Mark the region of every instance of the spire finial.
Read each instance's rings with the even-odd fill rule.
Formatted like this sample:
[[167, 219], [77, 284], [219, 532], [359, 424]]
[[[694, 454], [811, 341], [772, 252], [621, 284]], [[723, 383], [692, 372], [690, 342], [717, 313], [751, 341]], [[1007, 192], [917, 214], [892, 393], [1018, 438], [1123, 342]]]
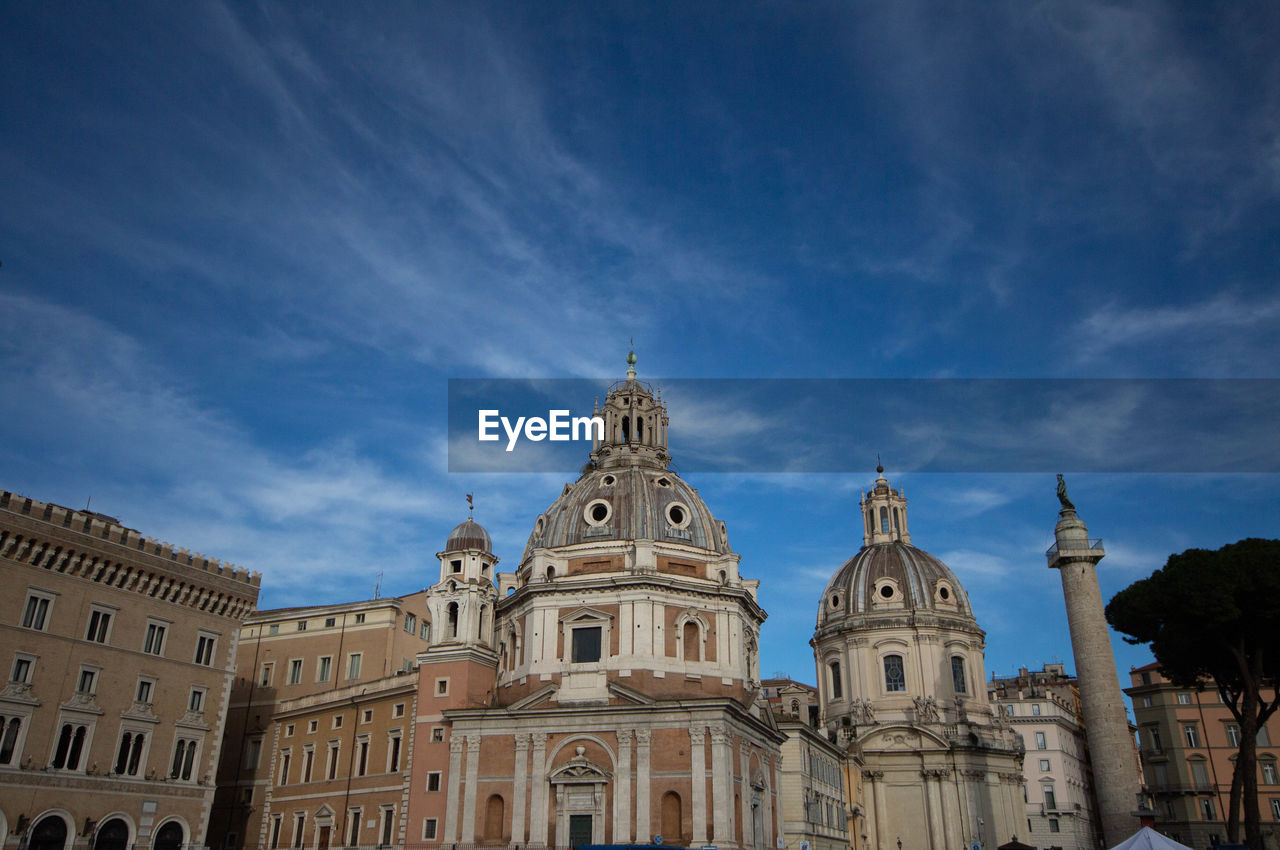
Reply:
[[881, 460], [880, 454], [877, 452], [877, 466], [876, 470], [879, 475], [883, 475], [884, 469]]
[[466, 500], [468, 504], [469, 514], [468, 519], [472, 519], [474, 510], [473, 494], [468, 493], [466, 496]]
[[628, 380], [634, 380], [636, 377], [635, 365], [637, 360], [634, 350], [634, 337], [630, 338], [630, 348], [626, 360], [628, 364], [627, 375]]

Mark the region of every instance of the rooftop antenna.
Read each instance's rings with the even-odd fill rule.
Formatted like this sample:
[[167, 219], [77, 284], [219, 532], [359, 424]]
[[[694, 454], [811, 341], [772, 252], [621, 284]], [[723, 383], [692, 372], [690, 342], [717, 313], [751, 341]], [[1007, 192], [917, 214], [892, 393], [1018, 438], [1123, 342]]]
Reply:
[[472, 519], [474, 510], [473, 494], [468, 493], [466, 496], [466, 500], [468, 504], [469, 508], [469, 519]]
[[86, 501], [86, 506], [84, 510], [84, 512], [88, 512], [90, 511], [91, 499], [91, 494]]
[[383, 576], [383, 572], [379, 571], [378, 575], [378, 579], [375, 585], [374, 599], [380, 599], [380, 589], [381, 583]]

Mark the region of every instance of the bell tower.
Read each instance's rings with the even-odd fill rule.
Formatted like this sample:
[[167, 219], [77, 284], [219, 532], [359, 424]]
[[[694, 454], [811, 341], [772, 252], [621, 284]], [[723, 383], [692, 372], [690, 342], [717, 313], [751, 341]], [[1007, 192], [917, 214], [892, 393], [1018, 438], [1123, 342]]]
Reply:
[[901, 490], [891, 488], [884, 474], [884, 466], [877, 465], [877, 476], [873, 489], [863, 494], [860, 504], [863, 516], [864, 546], [900, 541], [909, 544], [911, 540], [907, 522], [907, 501]]

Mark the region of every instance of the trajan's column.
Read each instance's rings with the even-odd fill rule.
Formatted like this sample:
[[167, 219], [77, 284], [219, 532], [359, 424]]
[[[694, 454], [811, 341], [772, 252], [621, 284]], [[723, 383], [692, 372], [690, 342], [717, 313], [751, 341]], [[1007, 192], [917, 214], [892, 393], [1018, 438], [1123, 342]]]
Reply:
[[1059, 474], [1057, 492], [1061, 508], [1055, 531], [1056, 543], [1047, 553], [1048, 567], [1060, 571], [1070, 631], [1105, 846], [1111, 848], [1128, 837], [1140, 827], [1133, 813], [1140, 791], [1133, 744], [1111, 645], [1095, 566], [1105, 555], [1101, 540], [1089, 540], [1086, 524], [1078, 518]]

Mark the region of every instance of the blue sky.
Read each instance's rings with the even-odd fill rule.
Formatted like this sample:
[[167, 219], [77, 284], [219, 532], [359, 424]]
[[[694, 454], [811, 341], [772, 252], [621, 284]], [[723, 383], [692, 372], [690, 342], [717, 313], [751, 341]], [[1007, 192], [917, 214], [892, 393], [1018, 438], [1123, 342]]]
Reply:
[[[432, 582], [436, 552], [472, 492], [505, 566], [514, 567], [536, 514], [558, 495], [564, 475], [447, 473], [446, 381], [455, 377], [618, 378], [633, 336], [642, 376], [678, 378], [1276, 378], [1280, 350], [1280, 9], [1271, 4], [897, 3], [695, 4], [7, 4], [0, 14], [0, 369], [0, 486], [38, 499], [100, 510], [147, 534], [263, 571], [263, 608], [366, 596], [416, 590]], [[910, 496], [913, 539], [957, 570], [988, 633], [988, 669], [1004, 672], [1071, 656], [1057, 578], [1044, 567], [1056, 514], [1053, 473], [900, 473], [886, 456], [890, 475]], [[723, 521], [770, 614], [762, 647], [763, 669], [813, 679], [808, 639], [822, 585], [860, 545], [857, 494], [875, 478], [868, 457], [865, 474], [700, 474], [689, 478]], [[1069, 475], [1072, 497], [1110, 553], [1099, 571], [1105, 597], [1161, 565], [1171, 552], [1279, 533], [1280, 480], [1273, 474], [1084, 473]], [[755, 412], [696, 405], [670, 428], [677, 464], [681, 435], [761, 427]], [[1146, 651], [1116, 643], [1121, 668], [1147, 661]]]

